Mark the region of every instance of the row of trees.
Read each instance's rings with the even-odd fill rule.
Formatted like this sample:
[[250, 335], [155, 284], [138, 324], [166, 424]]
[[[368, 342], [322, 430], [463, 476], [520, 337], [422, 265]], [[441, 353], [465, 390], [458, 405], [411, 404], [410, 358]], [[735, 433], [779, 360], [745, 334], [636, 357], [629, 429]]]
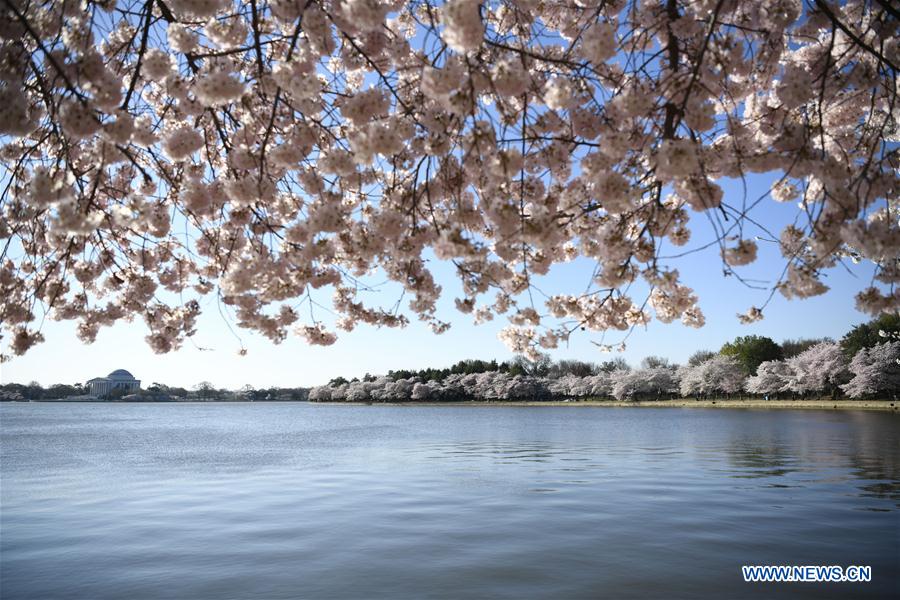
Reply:
[[[389, 371], [387, 376], [393, 380], [405, 379], [417, 377], [425, 381], [442, 381], [451, 375], [465, 375], [492, 372], [506, 373], [511, 376], [528, 376], [557, 378], [568, 374], [583, 376], [629, 368], [625, 360], [620, 357], [598, 364], [584, 361], [566, 359], [554, 362], [546, 355], [540, 355], [537, 360], [533, 361], [518, 357], [510, 361], [499, 362], [495, 360], [466, 359], [458, 362], [448, 368], [439, 369], [429, 368], [416, 371], [406, 370]], [[331, 382], [341, 383], [340, 378]]]
[[193, 390], [187, 393], [186, 399], [192, 400], [209, 401], [306, 401], [310, 389], [301, 387], [291, 388], [272, 387], [256, 388], [248, 384], [236, 390], [218, 389], [208, 382], [201, 382], [195, 386]]
[[[546, 354], [541, 354], [533, 361], [518, 357], [510, 361], [470, 359], [461, 360], [447, 368], [405, 369], [388, 371], [387, 377], [393, 381], [416, 378], [421, 381], [443, 381], [452, 375], [465, 375], [489, 372], [505, 373], [511, 376], [529, 376], [556, 379], [569, 375], [583, 377], [616, 371], [627, 371], [632, 369], [623, 358], [619, 357], [599, 363], [568, 359], [553, 361]], [[779, 344], [767, 337], [750, 335], [738, 337], [732, 341], [725, 343], [719, 351], [701, 350], [694, 353], [688, 360], [688, 366], [696, 366], [719, 354], [735, 358], [746, 376], [754, 376], [763, 362], [788, 360], [795, 357], [812, 347], [823, 342], [832, 342], [831, 338], [809, 338], [787, 339]], [[871, 347], [885, 340], [879, 332], [889, 336], [900, 335], [900, 315], [886, 314], [869, 322], [854, 326], [842, 338], [839, 343], [840, 351], [849, 362], [863, 348]], [[669, 366], [669, 361], [663, 357], [649, 356], [642, 361], [642, 368], [648, 368]], [[337, 377], [328, 382], [331, 387], [360, 381], [356, 378], [349, 380], [343, 377]], [[361, 381], [373, 383], [377, 378], [367, 373]]]
[[315, 401], [357, 401], [547, 399], [607, 398], [624, 399], [661, 399], [673, 397], [730, 397], [747, 394], [769, 397], [848, 396], [852, 398], [895, 395], [900, 389], [900, 317], [890, 314], [852, 328], [837, 342], [830, 339], [788, 339], [779, 344], [765, 336], [742, 336], [724, 344], [718, 352], [703, 350], [693, 353], [685, 366], [678, 366], [661, 357], [651, 356], [644, 359], [639, 368], [633, 369], [621, 358], [599, 364], [570, 360], [554, 362], [544, 355], [532, 362], [519, 358], [508, 362], [463, 360], [448, 368], [390, 371], [387, 376], [377, 377], [367, 374], [362, 380], [338, 378], [310, 391], [309, 399]]
[[588, 375], [565, 374], [557, 377], [512, 374], [508, 371], [495, 370], [464, 374], [454, 373], [440, 379], [426, 379], [416, 375], [406, 378], [383, 376], [351, 381], [341, 380], [310, 389], [309, 400], [363, 402], [484, 400], [530, 400], [612, 398], [619, 400], [664, 399], [679, 397], [713, 398], [742, 396], [748, 394], [769, 397], [817, 397], [825, 395], [835, 398], [842, 394], [855, 398], [896, 395], [900, 389], [900, 341], [886, 341], [871, 348], [864, 348], [848, 363], [836, 342], [819, 342], [789, 359], [762, 362], [755, 374], [749, 376], [739, 358], [720, 353], [682, 367], [645, 360], [639, 369], [620, 368], [610, 371], [599, 369]]
[[0, 400], [51, 400], [62, 399], [73, 396], [83, 395], [87, 393], [85, 386], [79, 383], [73, 384], [54, 384], [46, 388], [34, 381], [28, 384], [9, 383], [0, 385]]
[[[159, 401], [306, 401], [309, 388], [288, 388], [270, 387], [257, 389], [247, 385], [237, 390], [217, 388], [209, 382], [201, 382], [190, 389], [154, 382], [144, 390], [125, 395], [122, 390], [115, 390], [103, 399], [110, 400]], [[49, 400], [60, 400], [88, 395], [90, 391], [84, 384], [55, 384], [45, 388], [39, 383], [34, 381], [28, 384], [9, 383], [0, 385], [0, 401]]]

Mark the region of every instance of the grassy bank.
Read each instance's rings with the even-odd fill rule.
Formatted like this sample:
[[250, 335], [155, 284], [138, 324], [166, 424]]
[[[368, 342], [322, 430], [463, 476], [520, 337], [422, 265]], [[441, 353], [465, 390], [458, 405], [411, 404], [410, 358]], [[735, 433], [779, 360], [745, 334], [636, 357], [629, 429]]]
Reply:
[[648, 401], [582, 400], [560, 401], [495, 401], [421, 402], [384, 403], [379, 402], [363, 403], [339, 402], [325, 402], [321, 404], [359, 404], [417, 406], [443, 405], [448, 406], [526, 406], [567, 407], [613, 407], [696, 408], [785, 409], [850, 410], [874, 410], [897, 411], [900, 406], [900, 402], [891, 400], [833, 400], [827, 399], [781, 400], [746, 399], [742, 400], [709, 400], [675, 399], [673, 400]]

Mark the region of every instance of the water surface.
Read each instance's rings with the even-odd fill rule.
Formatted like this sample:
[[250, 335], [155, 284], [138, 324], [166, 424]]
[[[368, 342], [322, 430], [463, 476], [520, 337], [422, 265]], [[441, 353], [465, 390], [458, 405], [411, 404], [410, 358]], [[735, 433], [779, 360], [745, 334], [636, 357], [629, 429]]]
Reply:
[[[291, 403], [223, 404], [20, 404], [0, 404], [0, 593], [3, 599], [406, 598], [882, 598], [900, 595], [900, 417], [880, 412], [578, 407], [350, 406]], [[866, 584], [744, 584], [739, 567], [746, 564], [871, 565], [874, 581]]]

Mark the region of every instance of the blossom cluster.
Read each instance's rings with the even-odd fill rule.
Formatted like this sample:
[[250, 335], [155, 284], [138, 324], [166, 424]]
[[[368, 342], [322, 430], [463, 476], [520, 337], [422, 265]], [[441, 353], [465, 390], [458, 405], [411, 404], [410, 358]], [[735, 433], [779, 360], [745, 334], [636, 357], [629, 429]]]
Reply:
[[[531, 356], [564, 343], [573, 332], [626, 332], [655, 319], [700, 327], [705, 321], [699, 298], [668, 256], [691, 253], [691, 219], [712, 222], [720, 251], [706, 258], [730, 276], [770, 250], [784, 261], [772, 274], [771, 289], [793, 299], [825, 294], [824, 272], [846, 260], [874, 263], [873, 284], [855, 297], [860, 310], [874, 313], [900, 310], [900, 256], [897, 69], [900, 62], [900, 22], [885, 4], [860, 0], [804, 6], [797, 0], [650, 3], [622, 0], [601, 3], [500, 0], [375, 0], [305, 1], [160, 0], [146, 3], [86, 0], [79, 2], [9, 3], [0, 14], [0, 141], [5, 183], [0, 198], [0, 335], [11, 354], [21, 354], [43, 339], [38, 324], [48, 318], [75, 321], [81, 339], [92, 341], [102, 327], [138, 317], [146, 323], [154, 351], [171, 352], [194, 332], [199, 311], [216, 304], [239, 326], [280, 342], [293, 332], [313, 344], [329, 344], [359, 323], [402, 328], [414, 316], [439, 333], [450, 325], [436, 307], [444, 291], [432, 272], [435, 258], [453, 265], [463, 292], [454, 305], [478, 321], [509, 319], [500, 336], [514, 351]], [[590, 280], [549, 296], [538, 292], [541, 276], [578, 257], [594, 263]], [[766, 180], [761, 198], [729, 197], [720, 182], [750, 177]], [[765, 209], [776, 202], [796, 214], [790, 225], [769, 231]], [[746, 323], [762, 318], [765, 298], [739, 317]], [[403, 302], [383, 301], [383, 289], [398, 290]]]

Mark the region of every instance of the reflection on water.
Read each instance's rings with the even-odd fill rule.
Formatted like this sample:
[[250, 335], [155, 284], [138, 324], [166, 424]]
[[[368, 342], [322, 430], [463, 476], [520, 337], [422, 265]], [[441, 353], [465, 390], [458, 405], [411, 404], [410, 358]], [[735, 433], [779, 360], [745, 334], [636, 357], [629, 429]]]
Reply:
[[783, 476], [795, 472], [802, 463], [800, 459], [792, 454], [788, 448], [782, 445], [762, 445], [752, 441], [748, 443], [746, 440], [737, 440], [725, 450], [726, 454], [736, 471], [734, 477], [756, 478], [761, 477]]
[[[399, 598], [888, 597], [900, 593], [900, 430], [897, 416], [889, 413], [675, 409], [412, 407], [269, 404], [74, 405], [20, 404], [0, 406], [0, 578], [3, 598]], [[743, 564], [872, 565], [875, 580], [868, 584], [744, 584], [739, 573]]]

